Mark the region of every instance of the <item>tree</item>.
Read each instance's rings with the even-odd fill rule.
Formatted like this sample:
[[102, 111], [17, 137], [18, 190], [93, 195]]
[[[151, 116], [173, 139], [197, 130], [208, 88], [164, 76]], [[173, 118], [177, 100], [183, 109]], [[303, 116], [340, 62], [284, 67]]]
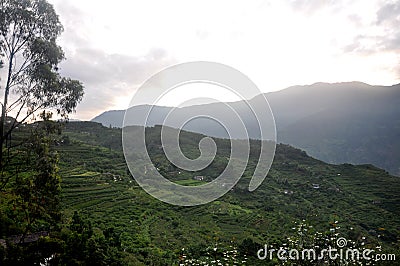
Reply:
[[[48, 231], [57, 227], [60, 217], [59, 195], [60, 191], [60, 179], [57, 166], [58, 156], [54, 149], [60, 130], [60, 123], [51, 120], [54, 111], [60, 118], [68, 119], [68, 114], [74, 111], [83, 96], [83, 85], [78, 81], [63, 77], [59, 73], [58, 65], [64, 58], [64, 54], [60, 46], [55, 42], [63, 29], [54, 8], [44, 0], [0, 0], [0, 68], [1, 80], [0, 91], [3, 96], [1, 102], [0, 133], [0, 237], [8, 237], [12, 235], [22, 236], [19, 242], [23, 243], [26, 235], [40, 231]], [[36, 119], [43, 120], [36, 123], [26, 123], [35, 121]], [[17, 248], [26, 248], [23, 245]], [[13, 141], [11, 145], [11, 135]]]
[[[67, 118], [69, 113], [73, 112], [83, 96], [83, 85], [78, 81], [63, 77], [58, 72], [58, 65], [65, 58], [61, 47], [57, 45], [56, 40], [61, 33], [63, 28], [52, 5], [43, 0], [0, 0], [0, 61], [4, 68], [5, 76], [1, 78], [4, 85], [4, 96], [1, 103], [2, 107], [0, 122], [0, 144], [1, 148], [0, 159], [0, 169], [7, 163], [4, 154], [6, 141], [14, 130], [29, 119], [35, 119], [35, 115], [44, 110], [53, 110], [63, 118]], [[15, 119], [8, 119], [9, 114]]]

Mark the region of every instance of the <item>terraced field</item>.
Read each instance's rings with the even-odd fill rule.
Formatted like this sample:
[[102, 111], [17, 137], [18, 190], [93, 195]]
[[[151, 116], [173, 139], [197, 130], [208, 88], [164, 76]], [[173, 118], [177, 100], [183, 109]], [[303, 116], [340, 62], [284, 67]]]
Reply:
[[[66, 129], [65, 134], [70, 140], [69, 144], [59, 146], [63, 196], [62, 200], [67, 220], [75, 209], [89, 218], [93, 226], [103, 230], [111, 225], [120, 236], [125, 250], [137, 254], [145, 250], [149, 253], [172, 259], [184, 248], [201, 250], [216, 243], [229, 243], [233, 240], [238, 246], [247, 238], [261, 245], [265, 243], [280, 243], [293, 233], [294, 222], [305, 220], [320, 231], [329, 231], [329, 224], [338, 220], [341, 226], [341, 234], [346, 237], [353, 238], [367, 237], [369, 244], [381, 244], [388, 250], [398, 250], [400, 226], [399, 196], [400, 180], [373, 166], [330, 165], [309, 157], [304, 152], [285, 145], [279, 145], [273, 166], [267, 178], [257, 191], [249, 193], [247, 189], [251, 174], [251, 169], [246, 170], [246, 174], [233, 190], [217, 201], [202, 206], [190, 207], [176, 207], [161, 202], [153, 198], [138, 186], [127, 171], [122, 152], [117, 143], [112, 144], [113, 148], [105, 146], [120, 133], [118, 129], [105, 129], [109, 133], [100, 134], [96, 133], [99, 129], [97, 124], [89, 123]], [[177, 179], [177, 183], [185, 185], [197, 185], [204, 182], [191, 179], [181, 180]], [[197, 149], [197, 144], [191, 147], [188, 143], [187, 149]], [[160, 162], [161, 166], [166, 166], [165, 162]], [[318, 188], [313, 188], [313, 184], [318, 184]]]

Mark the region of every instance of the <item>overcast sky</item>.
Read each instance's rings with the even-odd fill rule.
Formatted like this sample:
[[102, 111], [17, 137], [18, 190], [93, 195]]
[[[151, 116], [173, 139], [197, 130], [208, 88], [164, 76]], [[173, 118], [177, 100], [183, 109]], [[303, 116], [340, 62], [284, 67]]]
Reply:
[[[112, 0], [49, 0], [54, 6], [64, 27], [64, 32], [59, 41], [65, 52], [67, 58], [61, 65], [62, 74], [82, 81], [85, 86], [85, 97], [73, 118], [89, 119], [106, 110], [126, 108], [136, 88], [154, 73], [170, 65], [195, 60], [220, 62], [236, 68], [252, 79], [263, 92], [279, 90], [289, 86], [309, 84], [320, 82], [362, 81], [370, 84], [391, 85], [400, 82], [400, 1], [367, 0], [347, 1], [336, 0], [326, 1], [291, 0], [261, 1], [204, 0], [200, 1], [149, 0], [141, 1]], [[220, 94], [213, 96], [228, 101]], [[186, 91], [197, 88], [193, 86]], [[170, 105], [177, 104], [171, 100]]]

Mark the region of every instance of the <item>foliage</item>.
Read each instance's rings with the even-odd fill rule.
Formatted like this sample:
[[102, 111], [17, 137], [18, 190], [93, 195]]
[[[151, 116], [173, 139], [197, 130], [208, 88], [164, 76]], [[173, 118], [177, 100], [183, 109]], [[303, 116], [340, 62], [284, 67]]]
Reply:
[[0, 66], [4, 68], [2, 79], [4, 83], [4, 94], [1, 104], [0, 131], [0, 235], [2, 242], [1, 264], [20, 265], [41, 263], [61, 250], [60, 242], [52, 237], [46, 237], [51, 233], [59, 231], [61, 218], [60, 205], [61, 180], [58, 167], [59, 157], [54, 148], [60, 141], [61, 123], [51, 121], [54, 110], [59, 117], [67, 118], [83, 97], [83, 85], [78, 81], [63, 77], [58, 72], [58, 64], [65, 58], [62, 50], [55, 41], [63, 29], [52, 6], [44, 0], [0, 0]]
[[77, 212], [75, 212], [70, 222], [66, 223], [60, 231], [56, 231], [48, 236], [39, 238], [38, 241], [21, 245], [17, 245], [9, 243], [7, 248], [0, 258], [1, 265], [37, 265], [40, 263], [48, 265], [122, 265], [122, 254], [118, 249], [119, 242], [118, 238], [113, 232], [112, 228], [102, 231], [95, 232], [90, 222]]
[[[125, 163], [120, 140], [122, 131], [87, 122], [69, 122], [59, 136], [58, 123], [46, 121], [22, 127], [15, 133], [15, 137], [36, 139], [40, 144], [34, 149], [20, 147], [13, 157], [23, 168], [20, 173], [26, 173], [27, 169], [42, 169], [35, 164], [54, 161], [52, 155], [59, 156], [57, 175], [62, 176], [60, 199], [63, 217], [51, 223], [50, 216], [43, 215], [32, 224], [31, 231], [48, 230], [49, 235], [29, 244], [10, 246], [0, 255], [3, 260], [2, 264], [17, 265], [27, 260], [58, 265], [168, 265], [222, 262], [228, 260], [230, 264], [265, 265], [281, 263], [277, 260], [265, 261], [257, 259], [257, 252], [266, 243], [278, 248], [287, 245], [314, 245], [315, 232], [321, 232], [320, 239], [333, 233], [325, 228], [327, 223], [341, 220], [341, 236], [356, 242], [366, 236], [368, 245], [381, 247], [383, 252], [398, 254], [399, 218], [398, 198], [399, 180], [374, 166], [330, 165], [309, 157], [302, 151], [286, 145], [278, 145], [275, 160], [266, 181], [253, 193], [248, 192], [248, 183], [258, 158], [258, 141], [251, 141], [252, 147], [248, 169], [234, 189], [218, 200], [206, 205], [191, 207], [177, 207], [160, 202], [144, 192], [130, 175]], [[171, 181], [189, 185], [199, 185], [193, 176], [204, 175], [207, 183], [218, 174], [217, 170], [207, 169], [195, 173], [173, 170], [159, 150], [159, 128], [148, 128], [148, 142], [154, 161]], [[2, 194], [0, 206], [2, 237], [9, 240], [10, 234], [19, 234], [26, 226], [21, 207], [13, 213], [13, 199], [23, 195], [9, 192]], [[185, 132], [181, 135], [182, 151], [193, 156], [199, 153], [197, 144], [202, 135]], [[229, 141], [216, 139], [219, 150], [218, 158], [222, 163], [229, 155]], [[307, 220], [314, 228], [302, 227], [308, 230], [308, 235], [299, 236], [297, 228], [293, 230], [293, 221]], [[33, 171], [23, 176], [28, 180], [35, 176]], [[314, 183], [319, 184], [319, 189], [312, 188]], [[47, 175], [48, 180], [53, 180], [53, 175]], [[23, 222], [14, 224], [13, 220]], [[53, 133], [47, 135], [46, 130]]]
[[9, 154], [10, 162], [8, 167], [3, 168], [3, 175], [1, 191], [2, 195], [1, 204], [2, 208], [1, 213], [2, 228], [1, 235], [20, 234], [26, 234], [31, 231], [48, 229], [56, 224], [60, 217], [60, 177], [58, 171], [58, 155], [54, 148], [54, 139], [58, 137], [59, 124], [48, 119], [42, 122], [23, 129], [24, 138], [29, 140], [27, 144], [17, 150], [12, 150]]
[[[369, 165], [356, 166], [350, 165], [330, 165], [309, 157], [305, 152], [286, 145], [278, 145], [273, 167], [265, 181], [256, 192], [248, 193], [248, 183], [258, 157], [258, 141], [251, 141], [252, 148], [248, 169], [234, 189], [219, 200], [206, 205], [186, 208], [173, 206], [158, 201], [147, 194], [138, 186], [127, 170], [120, 141], [120, 129], [113, 129], [89, 122], [72, 122], [67, 124], [62, 138], [68, 138], [70, 143], [57, 146], [60, 156], [60, 170], [63, 177], [62, 186], [62, 203], [66, 215], [72, 215], [76, 209], [87, 216], [95, 230], [103, 231], [113, 226], [115, 234], [119, 236], [121, 245], [117, 247], [124, 255], [124, 264], [141, 265], [171, 265], [179, 263], [179, 256], [184, 254], [189, 259], [201, 260], [207, 258], [207, 247], [210, 252], [217, 244], [218, 250], [231, 251], [230, 244], [236, 248], [239, 256], [246, 255], [248, 265], [265, 265], [266, 261], [258, 260], [256, 252], [265, 243], [271, 243], [278, 247], [287, 242], [287, 237], [293, 237], [292, 222], [305, 219], [311, 223], [316, 231], [325, 233], [327, 223], [337, 220], [341, 221], [341, 235], [347, 239], [357, 240], [364, 236], [368, 237], [371, 244], [382, 246], [383, 251], [397, 253], [399, 232], [398, 228], [400, 211], [398, 206], [400, 183], [398, 178], [389, 175], [384, 171]], [[151, 149], [151, 156], [169, 180], [187, 185], [198, 185], [192, 177], [199, 175], [212, 178], [218, 175], [217, 170], [207, 169], [195, 173], [173, 170], [161, 153], [159, 146], [159, 127], [148, 128], [148, 145]], [[185, 132], [181, 133], [181, 146], [185, 154], [198, 154], [198, 141], [202, 135]], [[222, 161], [229, 156], [229, 141], [216, 139], [218, 147], [218, 159]], [[314, 183], [319, 185], [319, 189], [312, 188]], [[277, 264], [273, 261], [268, 263]]]
[[[268, 247], [270, 250], [274, 249], [283, 251], [281, 258], [274, 252], [272, 261], [277, 261], [279, 265], [366, 265], [376, 265], [375, 261], [370, 259], [366, 259], [361, 255], [354, 254], [347, 252], [357, 250], [362, 254], [365, 249], [371, 250], [370, 255], [381, 251], [381, 247], [373, 242], [368, 243], [365, 236], [360, 236], [359, 239], [349, 239], [343, 238], [340, 232], [341, 228], [338, 221], [331, 222], [328, 230], [320, 232], [303, 220], [299, 222], [295, 222], [295, 226], [292, 228], [293, 232], [286, 240], [282, 242], [280, 246], [272, 245]], [[315, 258], [313, 253], [308, 253], [309, 249], [315, 251]], [[333, 253], [328, 253], [330, 249]], [[269, 254], [266, 255], [268, 260]]]
[[[0, 0], [0, 58], [5, 66], [5, 83], [0, 122], [0, 166], [4, 167], [7, 161], [4, 157], [4, 147], [12, 132], [30, 118], [35, 120], [35, 115], [47, 109], [55, 109], [58, 115], [65, 117], [74, 110], [83, 95], [83, 85], [78, 81], [60, 76], [58, 72], [58, 64], [65, 58], [62, 50], [55, 41], [62, 31], [62, 26], [52, 6], [44, 0]], [[15, 119], [8, 120], [10, 113]]]
[[[329, 230], [325, 230], [320, 232], [310, 225], [304, 220], [295, 223], [290, 236], [279, 244], [268, 244], [266, 241], [264, 246], [256, 243], [250, 239], [244, 239], [238, 249], [233, 241], [228, 246], [222, 242], [216, 242], [214, 246], [204, 247], [200, 250], [187, 249], [182, 248], [178, 261], [178, 265], [283, 265], [333, 265], [337, 266], [342, 265], [390, 265], [395, 262], [395, 257], [391, 257], [388, 261], [376, 260], [376, 254], [382, 254], [382, 248], [380, 244], [373, 243], [364, 236], [354, 240], [343, 238], [340, 233], [339, 221], [331, 222]], [[253, 255], [257, 252], [257, 256]]]
[[245, 254], [239, 254], [236, 246], [235, 248], [235, 243], [231, 242], [229, 246], [224, 246], [220, 243], [216, 243], [213, 247], [207, 247], [198, 258], [190, 257], [183, 247], [182, 252], [179, 258], [179, 264], [177, 264], [181, 266], [188, 265], [246, 265], [247, 259]]

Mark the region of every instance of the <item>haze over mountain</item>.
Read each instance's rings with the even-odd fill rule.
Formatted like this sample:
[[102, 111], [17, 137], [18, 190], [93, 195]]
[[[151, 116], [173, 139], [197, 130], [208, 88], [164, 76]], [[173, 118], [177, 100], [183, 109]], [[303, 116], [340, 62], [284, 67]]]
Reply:
[[[370, 163], [385, 169], [394, 175], [400, 175], [400, 84], [389, 86], [373, 86], [361, 82], [331, 83], [317, 83], [305, 86], [295, 86], [279, 91], [264, 94], [270, 105], [276, 122], [278, 142], [287, 143], [302, 149], [312, 156], [330, 163], [352, 163], [359, 164]], [[152, 108], [147, 125], [151, 126], [161, 124], [173, 107], [143, 105], [131, 107], [130, 114], [135, 114], [126, 118], [125, 125], [140, 125], [141, 117]], [[197, 118], [186, 124], [183, 129], [212, 136], [226, 138], [228, 137], [226, 130], [215, 121], [203, 118]], [[247, 129], [250, 138], [260, 138], [260, 133], [257, 121], [247, 104], [243, 101], [228, 103], [241, 117]], [[182, 115], [208, 113], [212, 112], [221, 114], [224, 106], [221, 102], [180, 108], [176, 113], [176, 119], [172, 119], [168, 126], [176, 127], [175, 121]], [[91, 120], [107, 126], [122, 127], [125, 110], [105, 112]], [[250, 105], [257, 106], [261, 104], [262, 94], [249, 101]], [[226, 120], [234, 119], [233, 114], [226, 113]], [[244, 138], [245, 136], [235, 135], [231, 138]]]

